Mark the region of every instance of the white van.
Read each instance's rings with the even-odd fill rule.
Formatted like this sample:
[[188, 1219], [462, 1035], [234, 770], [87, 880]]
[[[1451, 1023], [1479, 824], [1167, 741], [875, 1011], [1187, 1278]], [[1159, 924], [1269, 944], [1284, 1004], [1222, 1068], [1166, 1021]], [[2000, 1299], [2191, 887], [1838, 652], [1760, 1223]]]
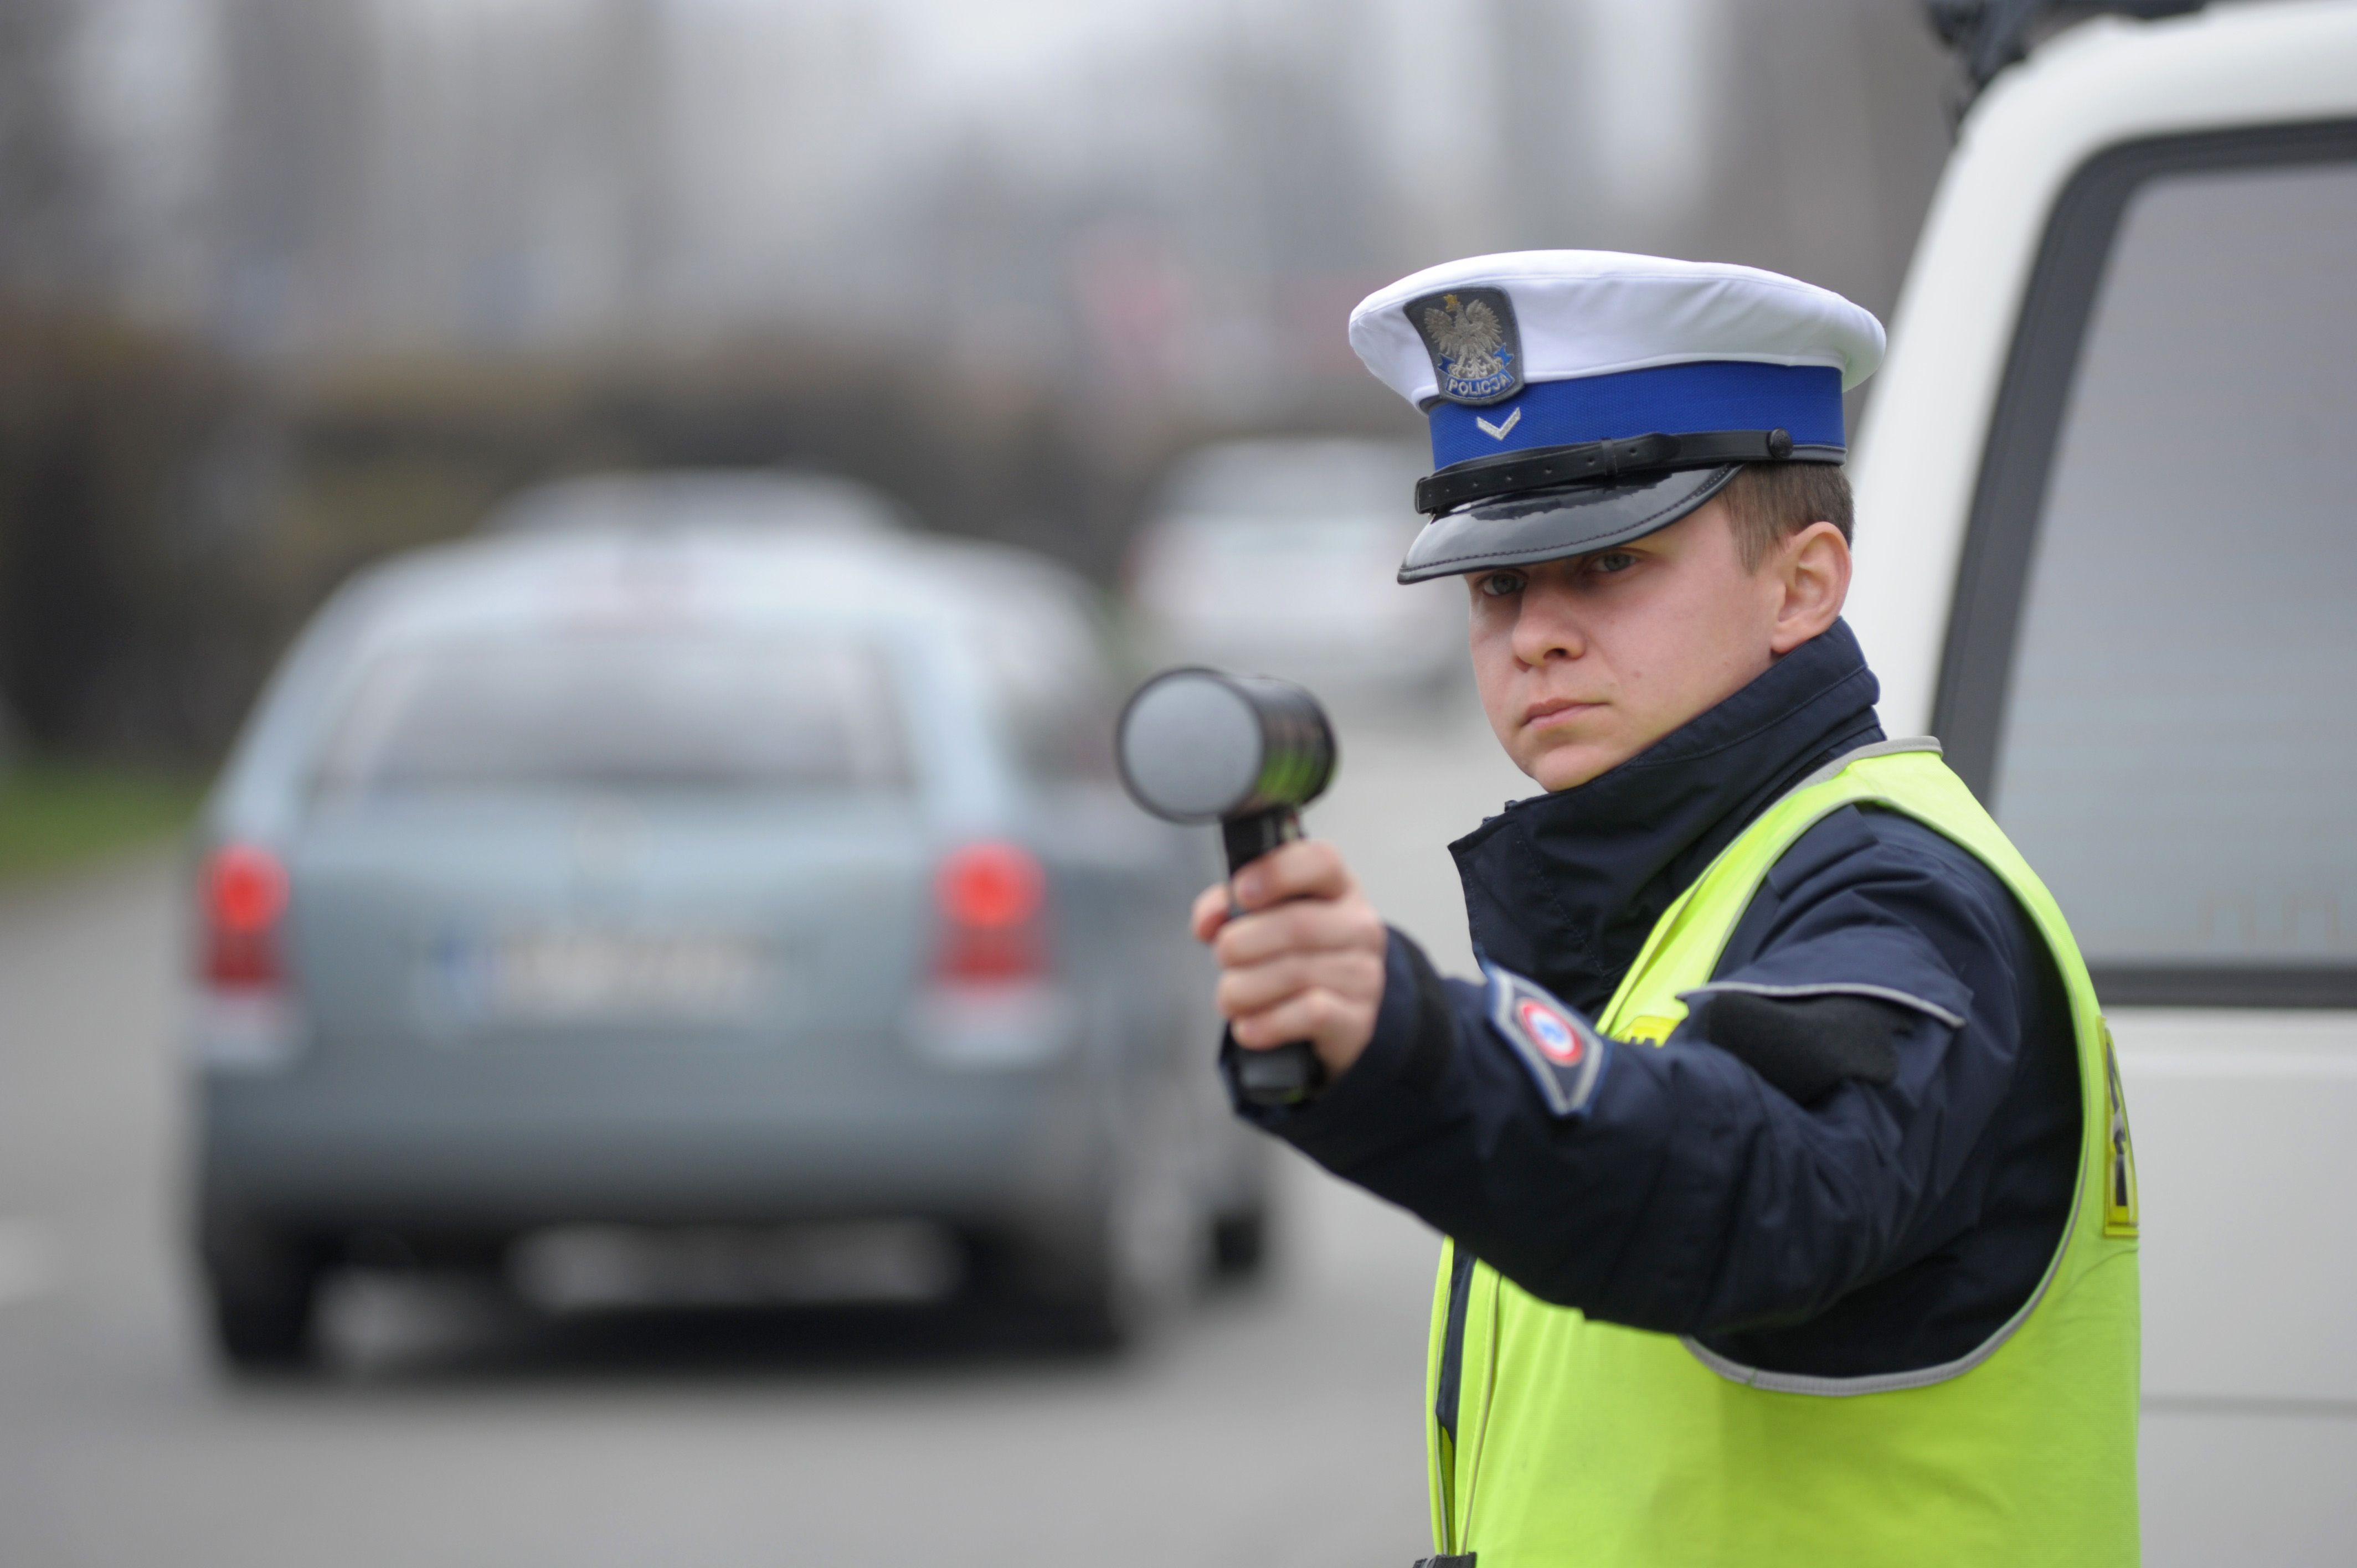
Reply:
[[1851, 618], [1884, 684], [1883, 718], [1892, 734], [1932, 732], [2058, 895], [2091, 964], [2118, 1047], [2142, 1185], [2145, 1404], [2141, 1459], [2147, 1563], [2340, 1563], [2357, 1561], [2357, 4], [2227, 5], [2162, 23], [2097, 20], [2066, 32], [1996, 81], [1965, 119], [1907, 283], [1856, 463], [1860, 543]]

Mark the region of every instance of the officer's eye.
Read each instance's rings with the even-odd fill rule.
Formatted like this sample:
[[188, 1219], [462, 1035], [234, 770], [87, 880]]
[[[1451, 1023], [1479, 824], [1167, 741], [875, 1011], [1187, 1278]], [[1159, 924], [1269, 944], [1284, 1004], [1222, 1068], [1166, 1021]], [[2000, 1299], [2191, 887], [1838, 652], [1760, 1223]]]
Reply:
[[1589, 557], [1587, 563], [1588, 570], [1604, 575], [1610, 575], [1623, 571], [1636, 563], [1637, 557], [1631, 553], [1624, 551], [1607, 551]]
[[1508, 596], [1520, 592], [1523, 588], [1526, 580], [1523, 574], [1514, 571], [1498, 571], [1484, 575], [1479, 582], [1479, 591], [1485, 596], [1495, 598]]

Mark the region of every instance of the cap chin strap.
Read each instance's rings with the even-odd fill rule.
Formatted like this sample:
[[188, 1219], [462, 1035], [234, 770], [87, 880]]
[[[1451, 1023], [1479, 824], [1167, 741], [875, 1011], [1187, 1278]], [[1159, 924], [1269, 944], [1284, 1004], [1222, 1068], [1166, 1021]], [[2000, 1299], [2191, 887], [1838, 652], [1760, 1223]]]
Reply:
[[1767, 430], [1649, 435], [1476, 457], [1446, 467], [1416, 482], [1415, 510], [1431, 517], [1480, 500], [1596, 480], [1607, 480], [1744, 463], [1796, 461], [1840, 463], [1846, 455], [1840, 446], [1796, 446], [1787, 430]]

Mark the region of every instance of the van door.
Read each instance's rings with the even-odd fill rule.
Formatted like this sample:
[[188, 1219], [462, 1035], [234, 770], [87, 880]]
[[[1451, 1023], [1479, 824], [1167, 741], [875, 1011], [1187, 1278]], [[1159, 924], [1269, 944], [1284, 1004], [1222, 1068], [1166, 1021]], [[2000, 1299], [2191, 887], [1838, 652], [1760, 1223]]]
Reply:
[[2141, 1459], [2147, 1563], [2346, 1562], [2357, 1527], [2357, 124], [2179, 136], [2115, 148], [2085, 166], [2056, 206], [2023, 309], [1979, 481], [1934, 717], [1950, 756], [2051, 886], [2090, 961], [2117, 1042], [2142, 1187], [2146, 1401]]

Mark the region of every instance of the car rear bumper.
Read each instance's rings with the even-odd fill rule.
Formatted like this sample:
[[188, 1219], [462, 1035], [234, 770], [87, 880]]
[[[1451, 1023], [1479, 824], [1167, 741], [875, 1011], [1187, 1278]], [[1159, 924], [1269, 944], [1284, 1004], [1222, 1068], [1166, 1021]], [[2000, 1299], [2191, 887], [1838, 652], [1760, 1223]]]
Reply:
[[716, 1082], [697, 1093], [447, 1097], [434, 1103], [410, 1094], [356, 1092], [290, 1079], [209, 1077], [202, 1087], [199, 1166], [202, 1204], [210, 1213], [287, 1230], [504, 1232], [569, 1223], [756, 1223], [876, 1217], [921, 1217], [960, 1223], [1039, 1223], [1086, 1205], [1104, 1155], [1106, 1121], [1079, 1073], [935, 1077], [890, 1093], [798, 1095]]

